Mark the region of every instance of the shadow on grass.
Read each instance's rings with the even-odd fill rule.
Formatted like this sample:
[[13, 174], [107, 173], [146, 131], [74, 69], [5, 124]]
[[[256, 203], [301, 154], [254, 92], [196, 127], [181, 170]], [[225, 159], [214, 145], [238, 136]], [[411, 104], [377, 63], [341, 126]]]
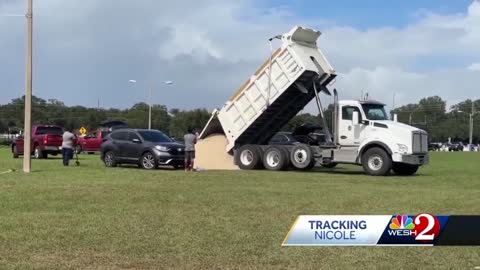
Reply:
[[184, 170], [182, 168], [178, 169], [174, 169], [173, 167], [169, 166], [160, 166], [156, 169], [150, 170], [144, 169], [134, 164], [123, 164], [121, 165], [117, 165], [117, 167], [115, 168], [121, 169], [125, 169], [143, 171], [180, 171]]

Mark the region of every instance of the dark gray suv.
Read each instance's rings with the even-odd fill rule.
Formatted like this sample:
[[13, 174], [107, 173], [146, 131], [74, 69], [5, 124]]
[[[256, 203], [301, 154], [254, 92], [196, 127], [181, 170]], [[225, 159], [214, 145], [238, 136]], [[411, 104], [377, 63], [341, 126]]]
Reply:
[[105, 139], [101, 146], [101, 159], [107, 167], [114, 167], [121, 164], [136, 164], [140, 167], [146, 169], [154, 169], [161, 165], [173, 166], [175, 169], [184, 165], [184, 145], [180, 143], [176, 142], [160, 131], [156, 130], [134, 129], [124, 128], [126, 129], [118, 129], [109, 134]]

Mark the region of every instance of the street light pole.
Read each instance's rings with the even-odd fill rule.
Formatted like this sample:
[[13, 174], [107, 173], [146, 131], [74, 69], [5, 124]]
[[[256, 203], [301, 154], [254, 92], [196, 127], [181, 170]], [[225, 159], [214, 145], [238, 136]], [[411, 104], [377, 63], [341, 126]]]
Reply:
[[[151, 83], [149, 90], [149, 122], [148, 127], [149, 131], [151, 128], [151, 124], [152, 116], [151, 118], [152, 109], [152, 105], [153, 101], [152, 100], [152, 85]], [[164, 84], [173, 84], [173, 81], [163, 81]]]
[[[152, 108], [153, 104], [152, 97], [153, 83], [150, 83], [149, 89], [148, 102], [149, 109], [148, 118], [148, 127], [149, 131], [151, 129], [152, 115]], [[165, 81], [162, 83], [167, 84], [173, 84], [173, 81]], [[129, 83], [135, 84], [138, 82], [135, 80], [129, 80]]]
[[26, 73], [25, 84], [25, 92], [24, 125], [24, 148], [23, 171], [26, 173], [30, 173], [31, 169], [31, 111], [32, 103], [31, 105], [32, 95], [32, 37], [33, 15], [32, 0], [27, 0], [28, 5], [26, 17], [27, 21], [27, 41], [26, 64], [26, 68], [25, 75]]
[[473, 141], [473, 123], [474, 107], [474, 102], [472, 99], [472, 106], [471, 111], [470, 118], [469, 121], [470, 119], [469, 127], [470, 125], [469, 136], [469, 144], [472, 145]]
[[149, 114], [148, 125], [148, 129], [151, 130], [151, 120], [152, 104], [152, 85], [150, 85], [149, 90]]

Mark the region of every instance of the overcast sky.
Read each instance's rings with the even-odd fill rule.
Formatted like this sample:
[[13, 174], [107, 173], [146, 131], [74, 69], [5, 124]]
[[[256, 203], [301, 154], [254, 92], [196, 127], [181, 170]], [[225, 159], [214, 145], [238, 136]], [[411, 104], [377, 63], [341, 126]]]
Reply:
[[[395, 92], [397, 105], [415, 102], [426, 96], [438, 95], [447, 100], [449, 105], [468, 98], [480, 99], [480, 2], [461, 0], [376, 1], [372, 0], [361, 1], [285, 0], [279, 1], [257, 0], [130, 0], [34, 0], [34, 95], [44, 98], [57, 98], [71, 105], [96, 106], [99, 98], [101, 106], [123, 108], [146, 100], [150, 83], [154, 89], [153, 102], [184, 109], [203, 107], [210, 109], [221, 106], [258, 67], [268, 57], [269, 49], [266, 39], [271, 36], [289, 31], [296, 24], [321, 30], [319, 46], [339, 74], [335, 84], [341, 99], [358, 98], [362, 90], [390, 105]], [[26, 23], [23, 17], [9, 16], [25, 13], [26, 0], [0, 0], [0, 105], [24, 94], [25, 40]], [[173, 85], [162, 84], [166, 80], [174, 81]], [[128, 84], [131, 79], [137, 80], [137, 84]]]

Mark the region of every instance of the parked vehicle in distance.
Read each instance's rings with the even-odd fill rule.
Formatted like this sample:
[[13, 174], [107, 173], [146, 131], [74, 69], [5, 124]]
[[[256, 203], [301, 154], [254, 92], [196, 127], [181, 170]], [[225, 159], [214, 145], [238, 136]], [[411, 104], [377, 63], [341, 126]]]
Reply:
[[82, 152], [86, 152], [92, 154], [96, 152], [100, 152], [101, 145], [103, 141], [104, 141], [108, 134], [110, 134], [113, 130], [123, 128], [128, 128], [127, 123], [119, 120], [111, 120], [109, 121], [105, 121], [100, 123], [101, 127], [85, 136], [79, 137], [76, 149], [77, 154]]
[[[64, 131], [62, 127], [53, 125], [35, 125], [32, 127], [31, 140], [31, 148], [30, 152], [33, 154], [36, 159], [48, 158], [48, 153], [55, 156], [61, 153], [62, 137]], [[17, 158], [21, 155], [23, 155], [24, 149], [24, 139], [23, 135], [15, 139], [11, 146], [11, 150], [14, 158]]]
[[292, 145], [300, 143], [311, 145], [318, 145], [326, 142], [324, 134], [320, 133], [314, 133], [314, 132], [322, 129], [322, 127], [317, 125], [309, 124], [304, 124], [297, 127], [291, 132], [277, 132], [270, 140], [268, 144], [271, 145]]
[[448, 144], [448, 150], [451, 151], [463, 151], [464, 147], [464, 146], [462, 142], [450, 142], [452, 143]]
[[161, 165], [172, 166], [176, 169], [184, 165], [184, 145], [173, 140], [160, 131], [156, 130], [134, 129], [126, 128], [124, 129], [118, 129], [109, 134], [101, 146], [101, 159], [107, 167], [115, 167], [122, 164], [136, 164], [140, 167], [148, 170], [155, 169]]
[[428, 150], [431, 151], [439, 151], [442, 147], [442, 143], [437, 143], [431, 142], [433, 143], [429, 143]]
[[111, 133], [108, 129], [106, 129], [102, 128], [97, 130], [82, 137], [78, 137], [78, 142], [75, 150], [76, 150], [77, 154], [79, 154], [83, 152], [88, 152], [86, 153], [92, 154], [100, 151], [101, 145], [106, 136]]

